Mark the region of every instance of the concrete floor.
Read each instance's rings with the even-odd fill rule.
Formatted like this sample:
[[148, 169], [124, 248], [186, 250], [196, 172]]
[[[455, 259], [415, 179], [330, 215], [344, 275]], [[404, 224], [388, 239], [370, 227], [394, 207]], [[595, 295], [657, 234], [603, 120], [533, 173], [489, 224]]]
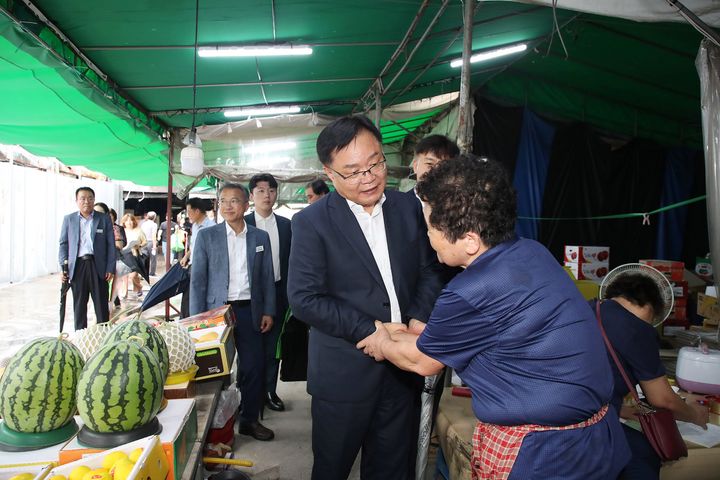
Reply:
[[[275, 439], [270, 442], [261, 442], [246, 436], [235, 435], [234, 458], [252, 460], [255, 464], [254, 468], [242, 470], [252, 474], [254, 480], [286, 480], [309, 479], [312, 465], [310, 397], [306, 392], [306, 384], [302, 382], [278, 383], [278, 395], [284, 400], [287, 409], [284, 413], [266, 410], [263, 424], [275, 431]], [[31, 339], [43, 336], [54, 336], [58, 334], [59, 314], [60, 276], [56, 274], [35, 279], [28, 282], [0, 287], [0, 360], [9, 357]], [[72, 296], [68, 293], [64, 332], [73, 333]], [[360, 479], [359, 462], [357, 460], [349, 479], [356, 480]], [[434, 457], [432, 451], [426, 479], [433, 479]], [[160, 305], [149, 311], [147, 315], [164, 314], [164, 307]], [[89, 304], [88, 325], [95, 323], [94, 312]], [[129, 299], [125, 306], [138, 304]], [[172, 302], [179, 305], [179, 296]], [[150, 288], [143, 282], [145, 291]], [[162, 274], [162, 268], [157, 273]]]

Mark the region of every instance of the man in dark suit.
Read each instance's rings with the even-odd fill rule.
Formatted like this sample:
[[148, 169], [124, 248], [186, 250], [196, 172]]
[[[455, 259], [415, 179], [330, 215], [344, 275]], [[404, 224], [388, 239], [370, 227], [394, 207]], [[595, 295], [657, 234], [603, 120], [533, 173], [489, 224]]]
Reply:
[[[417, 183], [421, 180], [428, 171], [440, 162], [453, 158], [458, 156], [460, 152], [458, 146], [446, 136], [434, 134], [424, 138], [415, 146], [413, 160], [411, 164]], [[415, 192], [415, 187], [406, 194], [414, 196], [419, 205], [421, 203]]]
[[397, 328], [427, 320], [441, 287], [437, 261], [416, 214], [416, 207], [406, 195], [385, 189], [387, 174], [380, 133], [366, 117], [339, 118], [324, 129], [317, 139], [318, 156], [336, 190], [294, 216], [288, 287], [290, 305], [295, 315], [311, 326], [309, 347], [308, 392], [312, 395], [313, 443], [314, 462], [312, 478], [316, 480], [346, 478], [358, 453], [362, 449], [362, 478], [402, 480], [407, 478], [411, 445], [417, 441], [412, 434], [414, 386], [420, 378], [401, 371], [387, 362], [375, 363], [355, 347], [359, 341], [375, 334], [374, 320], [379, 320]]
[[87, 303], [91, 295], [98, 324], [109, 320], [108, 282], [112, 280], [115, 270], [116, 253], [113, 226], [109, 216], [94, 210], [95, 196], [94, 191], [88, 187], [81, 187], [76, 190], [76, 201], [79, 211], [65, 215], [61, 229], [59, 247], [59, 262], [62, 267], [67, 261], [68, 273], [63, 273], [62, 278], [64, 282], [69, 280], [73, 294], [75, 330], [87, 328]]
[[194, 315], [227, 304], [231, 305], [235, 316], [234, 335], [237, 352], [237, 382], [242, 398], [239, 433], [265, 441], [274, 439], [274, 433], [258, 422], [263, 394], [264, 351], [262, 338], [272, 329], [276, 298], [270, 239], [267, 233], [246, 224], [243, 216], [249, 205], [249, 194], [243, 185], [225, 184], [220, 190], [219, 199], [220, 211], [226, 222], [199, 230], [194, 245], [192, 271], [190, 287], [190, 314]]
[[262, 173], [253, 176], [249, 181], [250, 197], [254, 204], [254, 213], [245, 216], [245, 220], [248, 224], [267, 232], [270, 238], [277, 299], [275, 321], [271, 330], [264, 336], [265, 358], [265, 404], [272, 410], [281, 411], [285, 409], [284, 402], [278, 397], [276, 390], [279, 368], [279, 361], [276, 357], [278, 339], [282, 330], [288, 304], [287, 295], [287, 285], [288, 265], [291, 242], [291, 224], [290, 220], [273, 213], [272, 209], [277, 199], [278, 193], [278, 184], [275, 178], [269, 173]]

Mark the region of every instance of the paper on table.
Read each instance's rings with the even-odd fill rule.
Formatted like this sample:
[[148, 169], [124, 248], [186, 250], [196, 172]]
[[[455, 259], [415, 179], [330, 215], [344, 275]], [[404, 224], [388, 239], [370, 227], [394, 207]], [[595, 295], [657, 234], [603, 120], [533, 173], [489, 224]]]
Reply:
[[720, 427], [713, 424], [707, 424], [708, 429], [704, 430], [700, 427], [691, 423], [677, 421], [678, 428], [684, 440], [709, 448], [713, 447], [720, 444]]

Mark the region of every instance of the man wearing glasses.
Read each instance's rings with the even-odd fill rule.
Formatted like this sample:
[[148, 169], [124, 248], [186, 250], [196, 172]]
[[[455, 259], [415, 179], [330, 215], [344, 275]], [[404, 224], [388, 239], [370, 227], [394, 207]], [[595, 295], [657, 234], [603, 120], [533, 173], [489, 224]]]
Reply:
[[59, 245], [59, 260], [61, 267], [67, 264], [67, 271], [63, 270], [62, 281], [70, 283], [73, 295], [75, 331], [87, 327], [87, 301], [92, 296], [97, 323], [107, 322], [109, 318], [108, 291], [108, 282], [112, 280], [115, 272], [116, 251], [113, 226], [109, 216], [99, 212], [94, 211], [95, 199], [94, 191], [88, 187], [81, 187], [76, 190], [76, 203], [79, 210], [65, 216], [61, 229]]
[[271, 243], [267, 233], [248, 224], [243, 217], [249, 206], [249, 193], [244, 186], [237, 184], [226, 184], [220, 189], [219, 198], [220, 213], [226, 222], [200, 229], [197, 234], [192, 255], [192, 273], [190, 281], [190, 314], [194, 315], [226, 304], [231, 305], [235, 316], [234, 335], [238, 361], [237, 368], [237, 382], [242, 398], [240, 414], [239, 433], [263, 441], [274, 439], [274, 432], [258, 422], [264, 388], [264, 337], [272, 328], [276, 305], [275, 280], [273, 271]]
[[308, 391], [312, 396], [314, 480], [347, 478], [358, 452], [362, 449], [361, 478], [402, 480], [408, 478], [408, 464], [413, 448], [413, 407], [417, 375], [404, 373], [388, 362], [375, 363], [355, 347], [358, 342], [376, 333], [375, 319], [399, 326], [427, 321], [441, 286], [438, 263], [416, 211], [415, 200], [399, 192], [385, 190], [387, 175], [380, 132], [366, 117], [358, 116], [337, 119], [324, 129], [317, 139], [318, 157], [336, 189], [321, 202], [314, 203], [293, 217], [293, 240], [290, 257], [288, 293], [291, 308], [296, 316], [311, 326], [309, 346]]

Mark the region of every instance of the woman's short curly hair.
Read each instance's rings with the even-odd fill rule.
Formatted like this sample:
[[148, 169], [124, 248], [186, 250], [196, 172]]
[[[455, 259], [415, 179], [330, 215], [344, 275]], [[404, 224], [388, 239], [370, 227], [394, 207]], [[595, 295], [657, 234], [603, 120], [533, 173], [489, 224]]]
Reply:
[[505, 170], [498, 162], [465, 154], [440, 163], [430, 170], [417, 185], [417, 195], [431, 207], [430, 224], [436, 229], [442, 232], [449, 241], [454, 242], [470, 231], [478, 234], [485, 245], [490, 248], [513, 238], [516, 218], [516, 195]]

